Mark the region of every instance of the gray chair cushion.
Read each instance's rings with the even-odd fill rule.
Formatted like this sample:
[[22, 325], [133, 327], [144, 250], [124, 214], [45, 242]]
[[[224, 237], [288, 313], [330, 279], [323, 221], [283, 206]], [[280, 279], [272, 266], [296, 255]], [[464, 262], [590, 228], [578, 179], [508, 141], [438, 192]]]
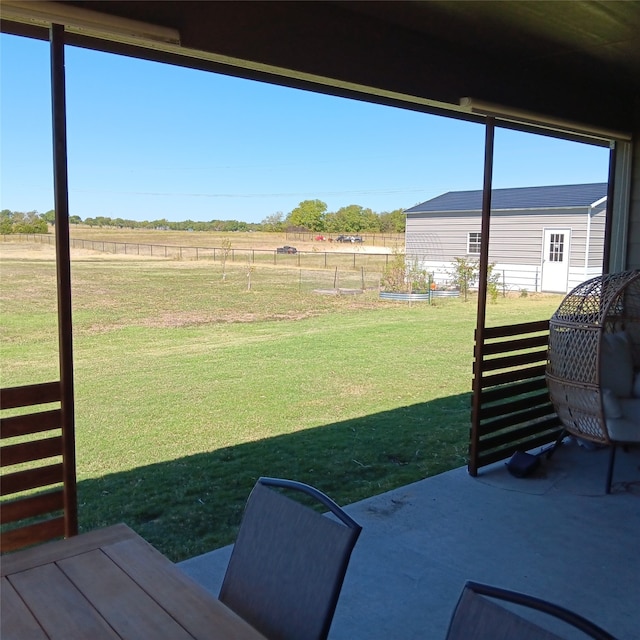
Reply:
[[476, 593], [469, 589], [464, 589], [449, 629], [447, 640], [562, 640], [561, 637], [544, 629], [485, 597]]
[[257, 483], [250, 495], [220, 593], [221, 600], [271, 640], [310, 640], [326, 638], [350, 555], [360, 532], [321, 514], [269, 488]]
[[[468, 581], [464, 588], [451, 620], [446, 640], [556, 640], [567, 637], [587, 637], [596, 640], [615, 640], [613, 636], [603, 629], [585, 618], [563, 607], [534, 596], [489, 585]], [[556, 635], [556, 628], [561, 635]]]
[[627, 336], [623, 331], [618, 333], [604, 334], [602, 340], [600, 362], [600, 386], [609, 389], [619, 398], [627, 398], [632, 396], [634, 377], [632, 354]]

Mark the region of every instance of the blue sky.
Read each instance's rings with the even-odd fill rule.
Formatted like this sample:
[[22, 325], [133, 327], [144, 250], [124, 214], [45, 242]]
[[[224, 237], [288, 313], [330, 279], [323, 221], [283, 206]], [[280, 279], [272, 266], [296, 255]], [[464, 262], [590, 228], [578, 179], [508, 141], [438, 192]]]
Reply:
[[[288, 214], [301, 200], [317, 198], [327, 203], [329, 212], [353, 203], [380, 212], [409, 207], [448, 191], [482, 188], [484, 130], [481, 125], [413, 112], [75, 48], [66, 47], [69, 189], [70, 214], [85, 218], [98, 216], [142, 220], [242, 220], [256, 223], [277, 212]], [[15, 36], [0, 35], [0, 209], [46, 212], [53, 207], [49, 44]], [[495, 141], [494, 188], [607, 181], [608, 149], [499, 129]]]

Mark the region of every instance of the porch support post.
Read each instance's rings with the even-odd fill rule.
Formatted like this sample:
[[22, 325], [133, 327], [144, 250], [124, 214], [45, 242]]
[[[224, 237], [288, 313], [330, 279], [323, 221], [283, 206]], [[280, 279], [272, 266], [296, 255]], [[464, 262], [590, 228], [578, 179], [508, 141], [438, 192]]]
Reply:
[[481, 238], [477, 310], [477, 319], [475, 335], [473, 385], [471, 425], [468, 471], [473, 476], [477, 476], [478, 466], [477, 462], [480, 421], [482, 367], [482, 349], [484, 342], [484, 335], [486, 312], [487, 286], [488, 282], [487, 274], [489, 262], [488, 258], [489, 244], [493, 160], [495, 125], [495, 119], [491, 117], [486, 117], [484, 175], [482, 205]]
[[53, 154], [54, 168], [54, 195], [58, 312], [59, 354], [60, 370], [63, 453], [65, 538], [78, 533], [76, 477], [74, 396], [73, 373], [72, 327], [69, 218], [67, 156], [65, 66], [64, 57], [64, 25], [52, 24], [50, 30]]

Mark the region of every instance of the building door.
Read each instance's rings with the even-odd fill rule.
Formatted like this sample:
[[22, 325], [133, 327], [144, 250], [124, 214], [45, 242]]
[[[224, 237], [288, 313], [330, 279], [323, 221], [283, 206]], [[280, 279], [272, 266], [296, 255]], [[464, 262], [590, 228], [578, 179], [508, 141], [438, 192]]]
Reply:
[[569, 257], [570, 229], [544, 229], [544, 238], [541, 283], [541, 290], [547, 292], [566, 293], [568, 283]]

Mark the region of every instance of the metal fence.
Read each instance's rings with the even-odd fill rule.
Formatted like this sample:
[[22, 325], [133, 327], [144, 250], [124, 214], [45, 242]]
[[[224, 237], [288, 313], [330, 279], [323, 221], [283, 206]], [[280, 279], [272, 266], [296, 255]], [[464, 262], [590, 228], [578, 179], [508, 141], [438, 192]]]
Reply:
[[[386, 268], [393, 256], [387, 253], [328, 251], [315, 250], [311, 251], [299, 251], [293, 254], [278, 253], [276, 249], [256, 249], [213, 247], [197, 247], [155, 244], [150, 244], [70, 238], [70, 248], [83, 249], [118, 255], [149, 257], [176, 260], [207, 261], [276, 266], [312, 269], [334, 269], [358, 271], [362, 270], [382, 272]], [[30, 242], [55, 245], [55, 236], [44, 234], [13, 234], [3, 236], [3, 241]]]
[[389, 247], [393, 249], [399, 249], [404, 250], [405, 242], [405, 233], [390, 234], [356, 233], [333, 233], [309, 232], [298, 232], [286, 231], [286, 241], [311, 242], [311, 241], [332, 243], [335, 242], [341, 242], [340, 238], [348, 238], [344, 241], [348, 244], [357, 244], [359, 243], [348, 239], [356, 237], [361, 239], [363, 244], [371, 246]]

